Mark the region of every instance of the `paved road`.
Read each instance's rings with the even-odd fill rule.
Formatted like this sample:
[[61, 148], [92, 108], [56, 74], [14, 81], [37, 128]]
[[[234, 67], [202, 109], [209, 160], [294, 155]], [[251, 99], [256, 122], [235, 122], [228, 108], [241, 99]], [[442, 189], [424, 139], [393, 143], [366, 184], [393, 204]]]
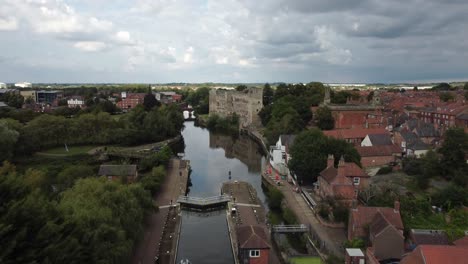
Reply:
[[[325, 244], [326, 247], [335, 255], [340, 256], [344, 256], [344, 250], [341, 245], [346, 239], [345, 233], [343, 229], [339, 229], [329, 228], [322, 225], [316, 218], [314, 213], [310, 207], [301, 194], [294, 191], [294, 187], [285, 181], [281, 181], [281, 185], [276, 187], [280, 189], [284, 195], [287, 205], [296, 215], [299, 219], [300, 223], [305, 224], [310, 226]], [[274, 179], [268, 178], [269, 182], [273, 182]]]
[[[166, 178], [159, 192], [154, 198], [154, 199], [158, 205], [162, 206], [158, 212], [153, 213], [147, 217], [145, 224], [145, 231], [143, 239], [138, 244], [135, 248], [131, 263], [134, 264], [152, 264], [157, 253], [159, 241], [161, 240], [163, 229], [163, 225], [168, 213], [167, 205], [170, 205], [171, 201], [175, 202], [180, 194], [184, 194], [188, 175], [188, 170], [185, 168], [180, 168], [181, 161], [177, 159], [171, 159]], [[181, 171], [182, 176], [179, 175]]]

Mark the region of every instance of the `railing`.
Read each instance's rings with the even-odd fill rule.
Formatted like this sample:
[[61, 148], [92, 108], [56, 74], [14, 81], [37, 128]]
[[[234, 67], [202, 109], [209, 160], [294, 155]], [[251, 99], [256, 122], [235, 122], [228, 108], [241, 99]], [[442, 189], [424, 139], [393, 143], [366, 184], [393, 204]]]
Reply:
[[271, 229], [272, 233], [304, 233], [308, 232], [309, 228], [306, 225], [302, 224], [300, 225], [273, 225]]
[[180, 196], [177, 201], [178, 203], [185, 204], [200, 206], [206, 206], [221, 203], [225, 203], [230, 201], [231, 200], [231, 196], [227, 195], [219, 195], [221, 196], [216, 196], [204, 198], [185, 196]]

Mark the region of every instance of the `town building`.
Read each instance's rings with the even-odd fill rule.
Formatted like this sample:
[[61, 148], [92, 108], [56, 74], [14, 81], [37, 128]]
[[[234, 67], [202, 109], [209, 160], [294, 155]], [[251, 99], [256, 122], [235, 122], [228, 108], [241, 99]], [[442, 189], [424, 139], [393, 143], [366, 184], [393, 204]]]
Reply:
[[280, 135], [279, 139], [274, 146], [270, 146], [270, 163], [275, 170], [276, 171], [283, 176], [287, 176], [289, 181], [295, 181], [290, 172], [288, 168], [288, 163], [291, 158], [290, 152], [290, 148], [294, 142], [296, 135]]
[[6, 89], [7, 88], [7, 84], [5, 83], [0, 82], [0, 89]]
[[84, 108], [85, 106], [85, 101], [83, 97], [81, 96], [72, 96], [67, 99], [67, 104], [69, 108]]
[[121, 97], [121, 101], [117, 102], [117, 106], [125, 112], [130, 110], [134, 108], [138, 105], [143, 104], [146, 93], [130, 93], [122, 92]]
[[42, 104], [54, 105], [55, 107], [58, 103], [58, 99], [59, 100], [63, 97], [63, 93], [61, 91], [43, 90], [39, 90], [41, 91], [36, 91], [35, 96], [36, 94], [36, 102]]
[[351, 101], [347, 104], [332, 104], [330, 96], [330, 88], [326, 86], [324, 102], [321, 105], [329, 108], [335, 121], [335, 129], [365, 128], [373, 128], [386, 127], [385, 119], [383, 117], [382, 112], [383, 108], [380, 102], [380, 96], [376, 91], [371, 102], [369, 103], [355, 103]]
[[408, 236], [409, 246], [412, 251], [415, 248], [420, 245], [449, 245], [450, 243], [449, 239], [445, 231], [441, 230], [431, 230], [415, 229], [411, 229]]
[[361, 143], [361, 146], [366, 147], [376, 146], [393, 145], [392, 139], [388, 133], [383, 133], [381, 134], [368, 134]]
[[36, 101], [36, 91], [34, 90], [21, 90], [20, 93], [21, 97], [22, 95], [25, 101], [29, 99], [34, 101], [35, 103]]
[[364, 146], [359, 146], [355, 147], [361, 157], [361, 165], [365, 168], [379, 167], [389, 165], [397, 164], [401, 160], [402, 154], [402, 148], [395, 144], [390, 145]]
[[416, 249], [406, 256], [401, 260], [400, 264], [438, 264], [442, 263], [451, 264], [466, 264], [468, 255], [468, 246], [461, 246], [453, 245], [455, 246], [445, 245], [419, 245]]
[[224, 90], [220, 89], [216, 90], [212, 89], [209, 94], [209, 114], [211, 115], [216, 114], [222, 117], [226, 117], [235, 114], [239, 116], [240, 127], [247, 127], [251, 125], [261, 125], [260, 117], [258, 115], [263, 106], [263, 96], [262, 89], [260, 88], [251, 87], [243, 91], [229, 90]]
[[182, 95], [178, 94], [175, 92], [170, 91], [168, 92], [159, 92], [153, 93], [155, 96], [156, 100], [163, 104], [167, 104], [178, 103], [182, 101]]
[[114, 180], [121, 181], [129, 183], [133, 183], [136, 179], [138, 176], [137, 166], [135, 165], [101, 165], [99, 169], [98, 175], [106, 177], [110, 180]]
[[390, 135], [388, 131], [384, 128], [355, 128], [351, 129], [338, 129], [323, 131], [324, 135], [338, 139], [341, 139], [356, 146], [360, 146], [367, 135], [378, 134], [385, 134]]
[[350, 210], [348, 226], [348, 241], [357, 238], [368, 240], [370, 244], [366, 251], [366, 263], [376, 264], [391, 260], [393, 261], [401, 259], [401, 258], [404, 253], [404, 241], [403, 230], [404, 228], [400, 213], [400, 203], [396, 200], [394, 208], [378, 207], [372, 207], [358, 206]]
[[349, 206], [357, 197], [360, 190], [367, 187], [369, 183], [369, 176], [358, 166], [352, 162], [345, 162], [342, 156], [336, 168], [334, 165], [334, 157], [330, 154], [327, 160], [327, 167], [321, 172], [317, 179], [316, 190], [321, 198], [332, 197], [340, 200]]
[[269, 264], [270, 245], [265, 230], [262, 226], [250, 225], [242, 226], [236, 228], [236, 232], [238, 244], [238, 256], [240, 263], [245, 264]]

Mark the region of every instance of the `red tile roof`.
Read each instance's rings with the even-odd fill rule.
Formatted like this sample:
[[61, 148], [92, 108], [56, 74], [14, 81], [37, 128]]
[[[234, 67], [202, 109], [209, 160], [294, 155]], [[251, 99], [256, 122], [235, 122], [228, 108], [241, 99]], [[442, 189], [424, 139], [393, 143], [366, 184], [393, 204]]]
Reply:
[[236, 229], [239, 246], [240, 248], [245, 249], [265, 249], [270, 248], [266, 234], [266, 233], [263, 227], [250, 225], [251, 226], [241, 226]]
[[468, 248], [459, 246], [437, 245], [420, 245], [411, 253], [402, 259], [401, 264], [450, 264], [466, 264], [468, 255]]
[[369, 177], [361, 168], [354, 163], [350, 162], [344, 162], [344, 164], [339, 164], [337, 168], [330, 166], [323, 170], [320, 174], [328, 183], [345, 184], [349, 184], [347, 177]]
[[383, 128], [354, 128], [352, 129], [338, 129], [334, 130], [324, 131], [322, 132], [327, 136], [332, 137], [340, 139], [353, 139], [358, 138], [363, 139], [369, 134], [388, 134], [388, 131]]
[[453, 242], [455, 244], [453, 245], [459, 246], [463, 246], [468, 247], [468, 235], [465, 235], [464, 237], [457, 240]]
[[369, 225], [374, 218], [377, 213], [381, 212], [388, 222], [394, 226], [397, 230], [403, 230], [403, 224], [401, 219], [400, 212], [395, 210], [394, 208], [382, 207], [371, 207], [359, 206], [355, 209], [351, 209], [352, 220], [352, 224], [355, 229], [364, 228]]
[[380, 145], [367, 147], [357, 146], [355, 147], [361, 157], [365, 157], [384, 156], [391, 156], [394, 154], [399, 154], [403, 153], [401, 147], [395, 144], [391, 145]]

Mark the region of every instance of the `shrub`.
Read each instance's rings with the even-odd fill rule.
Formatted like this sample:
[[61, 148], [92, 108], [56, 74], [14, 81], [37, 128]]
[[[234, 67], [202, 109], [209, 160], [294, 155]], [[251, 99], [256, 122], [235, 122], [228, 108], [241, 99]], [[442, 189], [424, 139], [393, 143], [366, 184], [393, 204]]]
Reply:
[[377, 174], [380, 175], [387, 174], [392, 172], [392, 167], [385, 166], [387, 167], [383, 167], [378, 170]]

